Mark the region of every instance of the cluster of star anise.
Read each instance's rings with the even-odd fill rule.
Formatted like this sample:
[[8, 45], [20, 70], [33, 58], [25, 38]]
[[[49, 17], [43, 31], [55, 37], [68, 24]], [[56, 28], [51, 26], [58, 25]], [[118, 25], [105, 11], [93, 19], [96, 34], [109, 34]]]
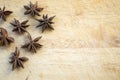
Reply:
[[[19, 33], [17, 34], [22, 34], [26, 32], [28, 33], [28, 40], [30, 40], [21, 46], [21, 47], [26, 49], [33, 53], [36, 53], [37, 51], [37, 49], [39, 49], [43, 46], [37, 42], [43, 37], [40, 36], [33, 39], [32, 38], [30, 34], [30, 33], [25, 29], [31, 25], [29, 25], [27, 24], [29, 20], [25, 20], [21, 22], [18, 20], [14, 18], [14, 21], [10, 23], [13, 27], [14, 27], [12, 31], [15, 32]], [[20, 51], [16, 46], [16, 48], [15, 52], [13, 52], [11, 57], [10, 58], [10, 62], [12, 65], [12, 70], [16, 69], [17, 68], [24, 68], [23, 62], [27, 61], [29, 59], [26, 57], [19, 57], [20, 53]], [[45, 15], [43, 14], [42, 18], [38, 19], [34, 19], [37, 20], [39, 22], [38, 26], [35, 27], [40, 27], [42, 30], [41, 29], [42, 33], [46, 30], [54, 30], [54, 27], [53, 29], [52, 24], [53, 24], [55, 23], [51, 20], [53, 20], [55, 16], [49, 17], [47, 16], [49, 15]], [[31, 1], [29, 5], [24, 5], [24, 7], [26, 11], [24, 13], [25, 15], [29, 15], [28, 14], [32, 16], [32, 17], [39, 16], [40, 16], [39, 12], [43, 11], [43, 8], [38, 7], [37, 1], [34, 5]], [[13, 37], [9, 37], [8, 34], [7, 30], [4, 28], [0, 28], [0, 46], [7, 46], [14, 42], [14, 38]], [[5, 10], [5, 5], [2, 10], [0, 7], [0, 18], [4, 20], [5, 22], [6, 20], [6, 19], [12, 12], [13, 11]]]

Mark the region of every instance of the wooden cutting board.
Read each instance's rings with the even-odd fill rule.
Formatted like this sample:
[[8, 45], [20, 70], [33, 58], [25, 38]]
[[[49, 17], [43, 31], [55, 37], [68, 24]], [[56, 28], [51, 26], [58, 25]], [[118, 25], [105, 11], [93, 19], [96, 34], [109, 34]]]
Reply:
[[[41, 33], [40, 29], [35, 27], [39, 23], [29, 16], [25, 16], [24, 14], [25, 8], [24, 10], [23, 5], [25, 5], [29, 4], [29, 0], [0, 0], [0, 7], [6, 6], [6, 9], [14, 11], [13, 12], [13, 14], [12, 14], [8, 17], [6, 22], [0, 21], [0, 27], [3, 27], [7, 29], [9, 33], [9, 35], [14, 37], [16, 42], [9, 47], [8, 48], [0, 47], [0, 80], [120, 80], [120, 0], [37, 0], [39, 6], [44, 8], [43, 12], [40, 13], [43, 14], [49, 14], [49, 16], [53, 16], [56, 15], [56, 18], [54, 20], [55, 24], [53, 25], [55, 29], [54, 31], [50, 32], [46, 31], [45, 33]], [[21, 45], [25, 43], [26, 38], [26, 34], [22, 35], [16, 35], [18, 34], [12, 32], [13, 27], [9, 24], [15, 18], [21, 21], [28, 19], [29, 19], [29, 24], [31, 25], [27, 30], [31, 33], [32, 37], [43, 36], [40, 42], [43, 46], [44, 45], [42, 49], [37, 52], [37, 54], [32, 54], [22, 49], [20, 49], [21, 53], [21, 56], [27, 56], [30, 60], [24, 64], [25, 68], [23, 69], [13, 71], [11, 70], [11, 66], [9, 63], [9, 59], [10, 55], [14, 50], [16, 46], [20, 48]], [[31, 2], [35, 3], [37, 1], [35, 0], [31, 0]], [[37, 17], [35, 18], [39, 18], [41, 17]]]

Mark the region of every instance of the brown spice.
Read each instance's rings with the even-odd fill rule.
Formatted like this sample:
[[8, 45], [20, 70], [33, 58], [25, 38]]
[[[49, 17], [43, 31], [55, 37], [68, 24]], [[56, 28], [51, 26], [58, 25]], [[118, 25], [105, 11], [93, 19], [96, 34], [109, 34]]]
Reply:
[[28, 34], [28, 36], [29, 42], [23, 45], [22, 44], [22, 48], [25, 48], [34, 53], [38, 52], [37, 51], [37, 49], [41, 48], [43, 46], [41, 44], [37, 43], [42, 37], [41, 36], [34, 39], [33, 40], [30, 34]]
[[44, 32], [46, 29], [53, 30], [55, 29], [53, 28], [52, 25], [53, 24], [55, 23], [51, 21], [53, 20], [55, 16], [53, 16], [49, 18], [48, 19], [48, 15], [43, 15], [42, 18], [44, 19], [37, 19], [37, 20], [40, 24], [36, 27], [41, 27], [42, 28], [42, 32]]
[[5, 5], [2, 10], [0, 7], [0, 17], [5, 21], [6, 21], [6, 17], [12, 13], [12, 11], [6, 10], [5, 12]]
[[16, 32], [20, 34], [26, 32], [27, 32], [26, 29], [26, 28], [30, 26], [28, 25], [27, 24], [28, 20], [26, 20], [20, 23], [19, 20], [14, 19], [14, 22], [10, 24], [14, 26], [14, 29], [11, 31]]
[[3, 28], [0, 28], [0, 41], [2, 46], [5, 46], [3, 45], [7, 46], [11, 43], [14, 42], [14, 38], [8, 36], [7, 30]]
[[18, 50], [17, 46], [15, 52], [13, 52], [11, 57], [10, 58], [10, 62], [8, 62], [12, 64], [12, 70], [17, 69], [15, 68], [20, 68], [20, 67], [24, 68], [23, 62], [25, 62], [29, 59], [26, 57], [19, 57], [20, 53], [19, 48]]
[[26, 15], [29, 14], [34, 17], [35, 15], [40, 16], [39, 12], [40, 12], [44, 9], [39, 7], [38, 6], [37, 1], [34, 5], [31, 1], [29, 6], [25, 5], [24, 7], [26, 10], [24, 14]]

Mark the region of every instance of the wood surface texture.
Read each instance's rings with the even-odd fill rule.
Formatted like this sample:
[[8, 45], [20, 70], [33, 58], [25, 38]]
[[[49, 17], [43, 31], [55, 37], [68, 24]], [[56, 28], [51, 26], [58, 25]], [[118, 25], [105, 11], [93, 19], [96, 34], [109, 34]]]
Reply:
[[[34, 20], [34, 19], [27, 15], [24, 15], [25, 10], [22, 6], [29, 4], [29, 0], [0, 0], [0, 7], [3, 7], [5, 5], [7, 10], [12, 10], [14, 14], [12, 14], [8, 17], [6, 22], [0, 20], [0, 27], [5, 27], [8, 31], [9, 35], [15, 38], [15, 42], [8, 47], [7, 48], [3, 47], [0, 47], [0, 80], [120, 80], [120, 0], [37, 0], [39, 6], [44, 8], [45, 9], [41, 12], [41, 16], [43, 14], [49, 14], [49, 16], [53, 16], [56, 15], [56, 18], [54, 20], [55, 24], [53, 25], [55, 30], [51, 32], [47, 31], [43, 33], [42, 34], [40, 29], [35, 27], [38, 25], [38, 22]], [[42, 38], [39, 42], [43, 45], [44, 45], [42, 49], [38, 50], [37, 54], [31, 54], [31, 53], [20, 48], [21, 46], [21, 45], [25, 43], [26, 39], [26, 34], [22, 35], [19, 35], [13, 32], [12, 31], [13, 27], [10, 24], [14, 19], [15, 18], [21, 21], [28, 19], [30, 19], [29, 20], [28, 24], [32, 25], [26, 29], [31, 33], [31, 34], [33, 38], [37, 37], [38, 36], [42, 36]], [[13, 71], [11, 70], [12, 66], [9, 62], [9, 58], [11, 53], [14, 52], [16, 46], [19, 47], [21, 52], [21, 56], [25, 56], [29, 58], [29, 61], [24, 64], [25, 68], [23, 69], [15, 70]], [[31, 2], [35, 3], [37, 1], [35, 0], [31, 0]], [[35, 17], [38, 18], [42, 18], [40, 17]]]

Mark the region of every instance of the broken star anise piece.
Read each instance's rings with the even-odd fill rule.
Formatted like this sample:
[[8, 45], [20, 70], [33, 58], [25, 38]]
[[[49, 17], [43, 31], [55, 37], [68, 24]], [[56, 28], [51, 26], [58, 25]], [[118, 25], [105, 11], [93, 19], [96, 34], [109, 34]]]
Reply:
[[34, 39], [33, 40], [30, 34], [28, 34], [28, 36], [29, 42], [23, 45], [22, 44], [22, 48], [25, 48], [34, 53], [36, 53], [38, 48], [41, 48], [43, 46], [41, 44], [37, 43], [42, 37], [41, 36]]
[[20, 67], [24, 68], [23, 63], [24, 62], [25, 62], [29, 59], [26, 57], [19, 57], [20, 53], [19, 48], [18, 50], [17, 46], [15, 52], [13, 52], [11, 57], [10, 58], [10, 62], [8, 62], [12, 64], [12, 70], [17, 69], [15, 68], [20, 68]]
[[51, 21], [53, 20], [55, 16], [53, 16], [49, 18], [48, 19], [48, 15], [43, 15], [42, 18], [44, 19], [37, 19], [38, 23], [39, 22], [41, 23], [36, 27], [42, 27], [42, 31], [43, 33], [46, 29], [53, 30], [55, 29], [53, 28], [52, 25], [53, 24], [55, 23]]
[[5, 5], [2, 10], [0, 7], [0, 17], [5, 21], [6, 21], [6, 17], [12, 13], [12, 11], [6, 10], [5, 12]]
[[7, 46], [11, 43], [14, 42], [14, 38], [8, 36], [7, 30], [3, 28], [0, 28], [0, 41], [2, 46], [5, 46], [3, 45]]
[[15, 32], [14, 31], [20, 34], [26, 32], [27, 32], [26, 29], [26, 28], [30, 26], [28, 25], [27, 24], [28, 20], [26, 20], [20, 23], [19, 20], [14, 19], [14, 23], [12, 23], [10, 24], [14, 26], [14, 29], [11, 31]]
[[35, 15], [40, 16], [39, 12], [40, 12], [44, 9], [39, 7], [38, 6], [37, 2], [34, 4], [30, 2], [30, 5], [29, 6], [25, 5], [24, 7], [26, 10], [24, 14], [26, 15], [29, 14], [34, 17]]

